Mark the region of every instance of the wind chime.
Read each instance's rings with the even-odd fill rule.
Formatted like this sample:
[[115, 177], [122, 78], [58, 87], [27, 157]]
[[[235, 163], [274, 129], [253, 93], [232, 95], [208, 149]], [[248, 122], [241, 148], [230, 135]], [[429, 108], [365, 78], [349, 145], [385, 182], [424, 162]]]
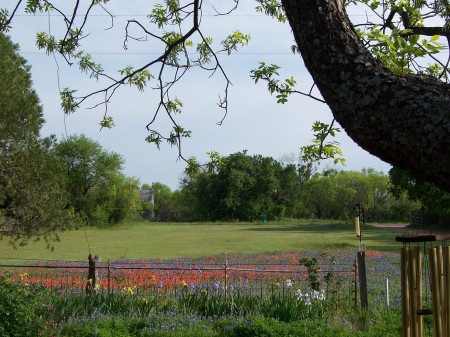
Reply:
[[[397, 236], [396, 241], [404, 243], [401, 252], [401, 291], [402, 313], [402, 337], [423, 337], [423, 315], [433, 315], [433, 328], [435, 337], [445, 337], [450, 336], [450, 247], [445, 243], [450, 239], [450, 235], [427, 233], [423, 225], [423, 213], [419, 213], [413, 216], [411, 229], [407, 230], [403, 236]], [[428, 307], [428, 288], [431, 292], [431, 307]]]

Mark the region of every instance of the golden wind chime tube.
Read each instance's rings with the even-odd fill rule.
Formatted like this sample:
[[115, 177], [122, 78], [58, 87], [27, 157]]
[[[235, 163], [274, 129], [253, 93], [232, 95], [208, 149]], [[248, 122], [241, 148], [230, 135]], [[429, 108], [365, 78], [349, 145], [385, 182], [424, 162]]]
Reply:
[[412, 250], [408, 249], [406, 253], [406, 257], [408, 266], [408, 282], [409, 304], [409, 310], [411, 326], [411, 337], [418, 337], [417, 313], [417, 298], [415, 295], [416, 268], [414, 255]]
[[401, 251], [401, 292], [402, 314], [402, 337], [411, 337], [410, 314], [409, 309], [410, 309], [408, 289], [409, 288], [408, 283], [408, 272], [407, 274], [408, 267], [407, 250], [404, 246]]
[[439, 262], [437, 258], [437, 248], [429, 248], [430, 274], [431, 281], [432, 301], [433, 316], [434, 332], [434, 337], [442, 337], [441, 311], [440, 290], [440, 278], [438, 266]]
[[442, 246], [438, 246], [435, 248], [436, 252], [437, 267], [439, 292], [438, 291], [439, 299], [439, 311], [435, 315], [439, 315], [440, 321], [440, 328], [442, 336], [447, 336], [446, 334], [444, 309], [445, 307], [445, 302], [444, 295], [445, 297], [444, 284], [444, 270], [443, 255], [443, 251]]
[[443, 276], [444, 290], [444, 303], [443, 310], [444, 332], [444, 336], [448, 336], [450, 333], [450, 247], [446, 246], [443, 253], [443, 268], [444, 272]]
[[361, 237], [360, 224], [360, 218], [358, 214], [354, 219], [355, 224], [356, 236], [357, 237]]
[[423, 319], [419, 312], [421, 311], [423, 298], [422, 289], [423, 285], [422, 276], [422, 254], [419, 247], [415, 247], [411, 250], [403, 247], [401, 251], [401, 289], [402, 311], [402, 337], [423, 337]]
[[418, 336], [423, 337], [423, 319], [422, 315], [418, 315], [418, 312], [422, 310], [423, 296], [423, 280], [422, 257], [422, 253], [419, 246], [414, 247], [414, 251], [416, 262], [416, 279], [415, 283], [416, 287], [417, 309], [416, 313], [417, 315]]

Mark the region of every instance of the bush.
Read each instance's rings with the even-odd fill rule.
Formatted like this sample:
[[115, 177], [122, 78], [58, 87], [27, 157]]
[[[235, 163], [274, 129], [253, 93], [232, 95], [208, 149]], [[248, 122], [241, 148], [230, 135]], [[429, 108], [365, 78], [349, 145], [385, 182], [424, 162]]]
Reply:
[[47, 327], [44, 320], [44, 316], [49, 307], [44, 304], [38, 290], [31, 289], [24, 283], [10, 283], [4, 275], [0, 275], [0, 336], [18, 337], [35, 336], [38, 334], [43, 334]]

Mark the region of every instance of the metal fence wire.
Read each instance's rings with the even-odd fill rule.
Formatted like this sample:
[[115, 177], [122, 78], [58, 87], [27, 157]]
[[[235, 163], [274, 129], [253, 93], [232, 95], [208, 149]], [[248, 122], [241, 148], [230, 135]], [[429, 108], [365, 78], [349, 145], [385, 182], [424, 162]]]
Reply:
[[[291, 287], [303, 291], [311, 290], [311, 275], [305, 266], [298, 263], [253, 263], [224, 261], [211, 263], [205, 262], [159, 262], [145, 261], [115, 261], [99, 262], [95, 264], [95, 273], [96, 277], [95, 292], [105, 294], [124, 293], [133, 294], [175, 294], [185, 287], [190, 290], [203, 289], [226, 296], [232, 292], [244, 292], [260, 296], [271, 293], [275, 290], [283, 292]], [[7, 274], [14, 282], [20, 282], [29, 286], [38, 286], [62, 293], [73, 294], [85, 293], [87, 284], [93, 281], [88, 279], [89, 267], [88, 262], [74, 262], [47, 260], [31, 261], [25, 264], [0, 263], [0, 273]], [[356, 299], [357, 286], [357, 275], [355, 263], [321, 263], [313, 276], [323, 290], [330, 294], [351, 300]], [[376, 289], [369, 284], [369, 290], [379, 302], [389, 290], [380, 288], [378, 284]], [[394, 279], [390, 281], [391, 289], [391, 296], [397, 296], [400, 292]], [[368, 273], [376, 274], [378, 269], [383, 267], [373, 264], [369, 268]], [[375, 282], [381, 282], [374, 276]]]

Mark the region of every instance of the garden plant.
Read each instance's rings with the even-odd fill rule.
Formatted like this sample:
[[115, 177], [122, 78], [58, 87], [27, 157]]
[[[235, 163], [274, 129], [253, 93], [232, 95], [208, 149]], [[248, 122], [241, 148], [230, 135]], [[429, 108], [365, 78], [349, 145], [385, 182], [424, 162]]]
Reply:
[[[53, 274], [52, 284], [43, 275], [41, 280], [35, 266], [16, 274], [2, 275], [0, 283], [1, 309], [0, 333], [5, 336], [341, 336], [398, 336], [401, 332], [401, 315], [399, 299], [398, 270], [398, 254], [375, 252], [368, 253], [368, 282], [370, 305], [368, 309], [363, 310], [356, 306], [347, 273], [341, 272], [340, 266], [351, 264], [353, 251], [340, 251], [334, 255], [312, 252], [300, 255], [291, 253], [234, 255], [228, 256], [235, 265], [240, 261], [244, 267], [267, 264], [278, 256], [278, 265], [297, 256], [296, 266], [302, 272], [272, 273], [243, 272], [240, 276], [230, 270], [226, 284], [216, 273], [210, 272], [199, 278], [203, 272], [192, 268], [193, 274], [181, 269], [181, 265], [198, 265], [220, 260], [223, 256], [166, 260], [159, 271], [152, 268], [134, 279], [130, 277], [132, 272], [138, 273], [139, 269], [115, 270], [115, 281], [123, 280], [108, 291], [104, 286], [98, 287], [98, 292], [87, 295], [80, 287], [71, 287], [65, 282], [71, 270], [76, 273], [77, 269], [62, 270]], [[386, 278], [391, 279], [391, 297], [390, 306], [386, 307], [385, 290], [379, 281]], [[425, 320], [425, 335], [432, 333], [432, 321]], [[168, 265], [179, 267], [169, 270]], [[146, 261], [150, 265], [156, 261]]]

